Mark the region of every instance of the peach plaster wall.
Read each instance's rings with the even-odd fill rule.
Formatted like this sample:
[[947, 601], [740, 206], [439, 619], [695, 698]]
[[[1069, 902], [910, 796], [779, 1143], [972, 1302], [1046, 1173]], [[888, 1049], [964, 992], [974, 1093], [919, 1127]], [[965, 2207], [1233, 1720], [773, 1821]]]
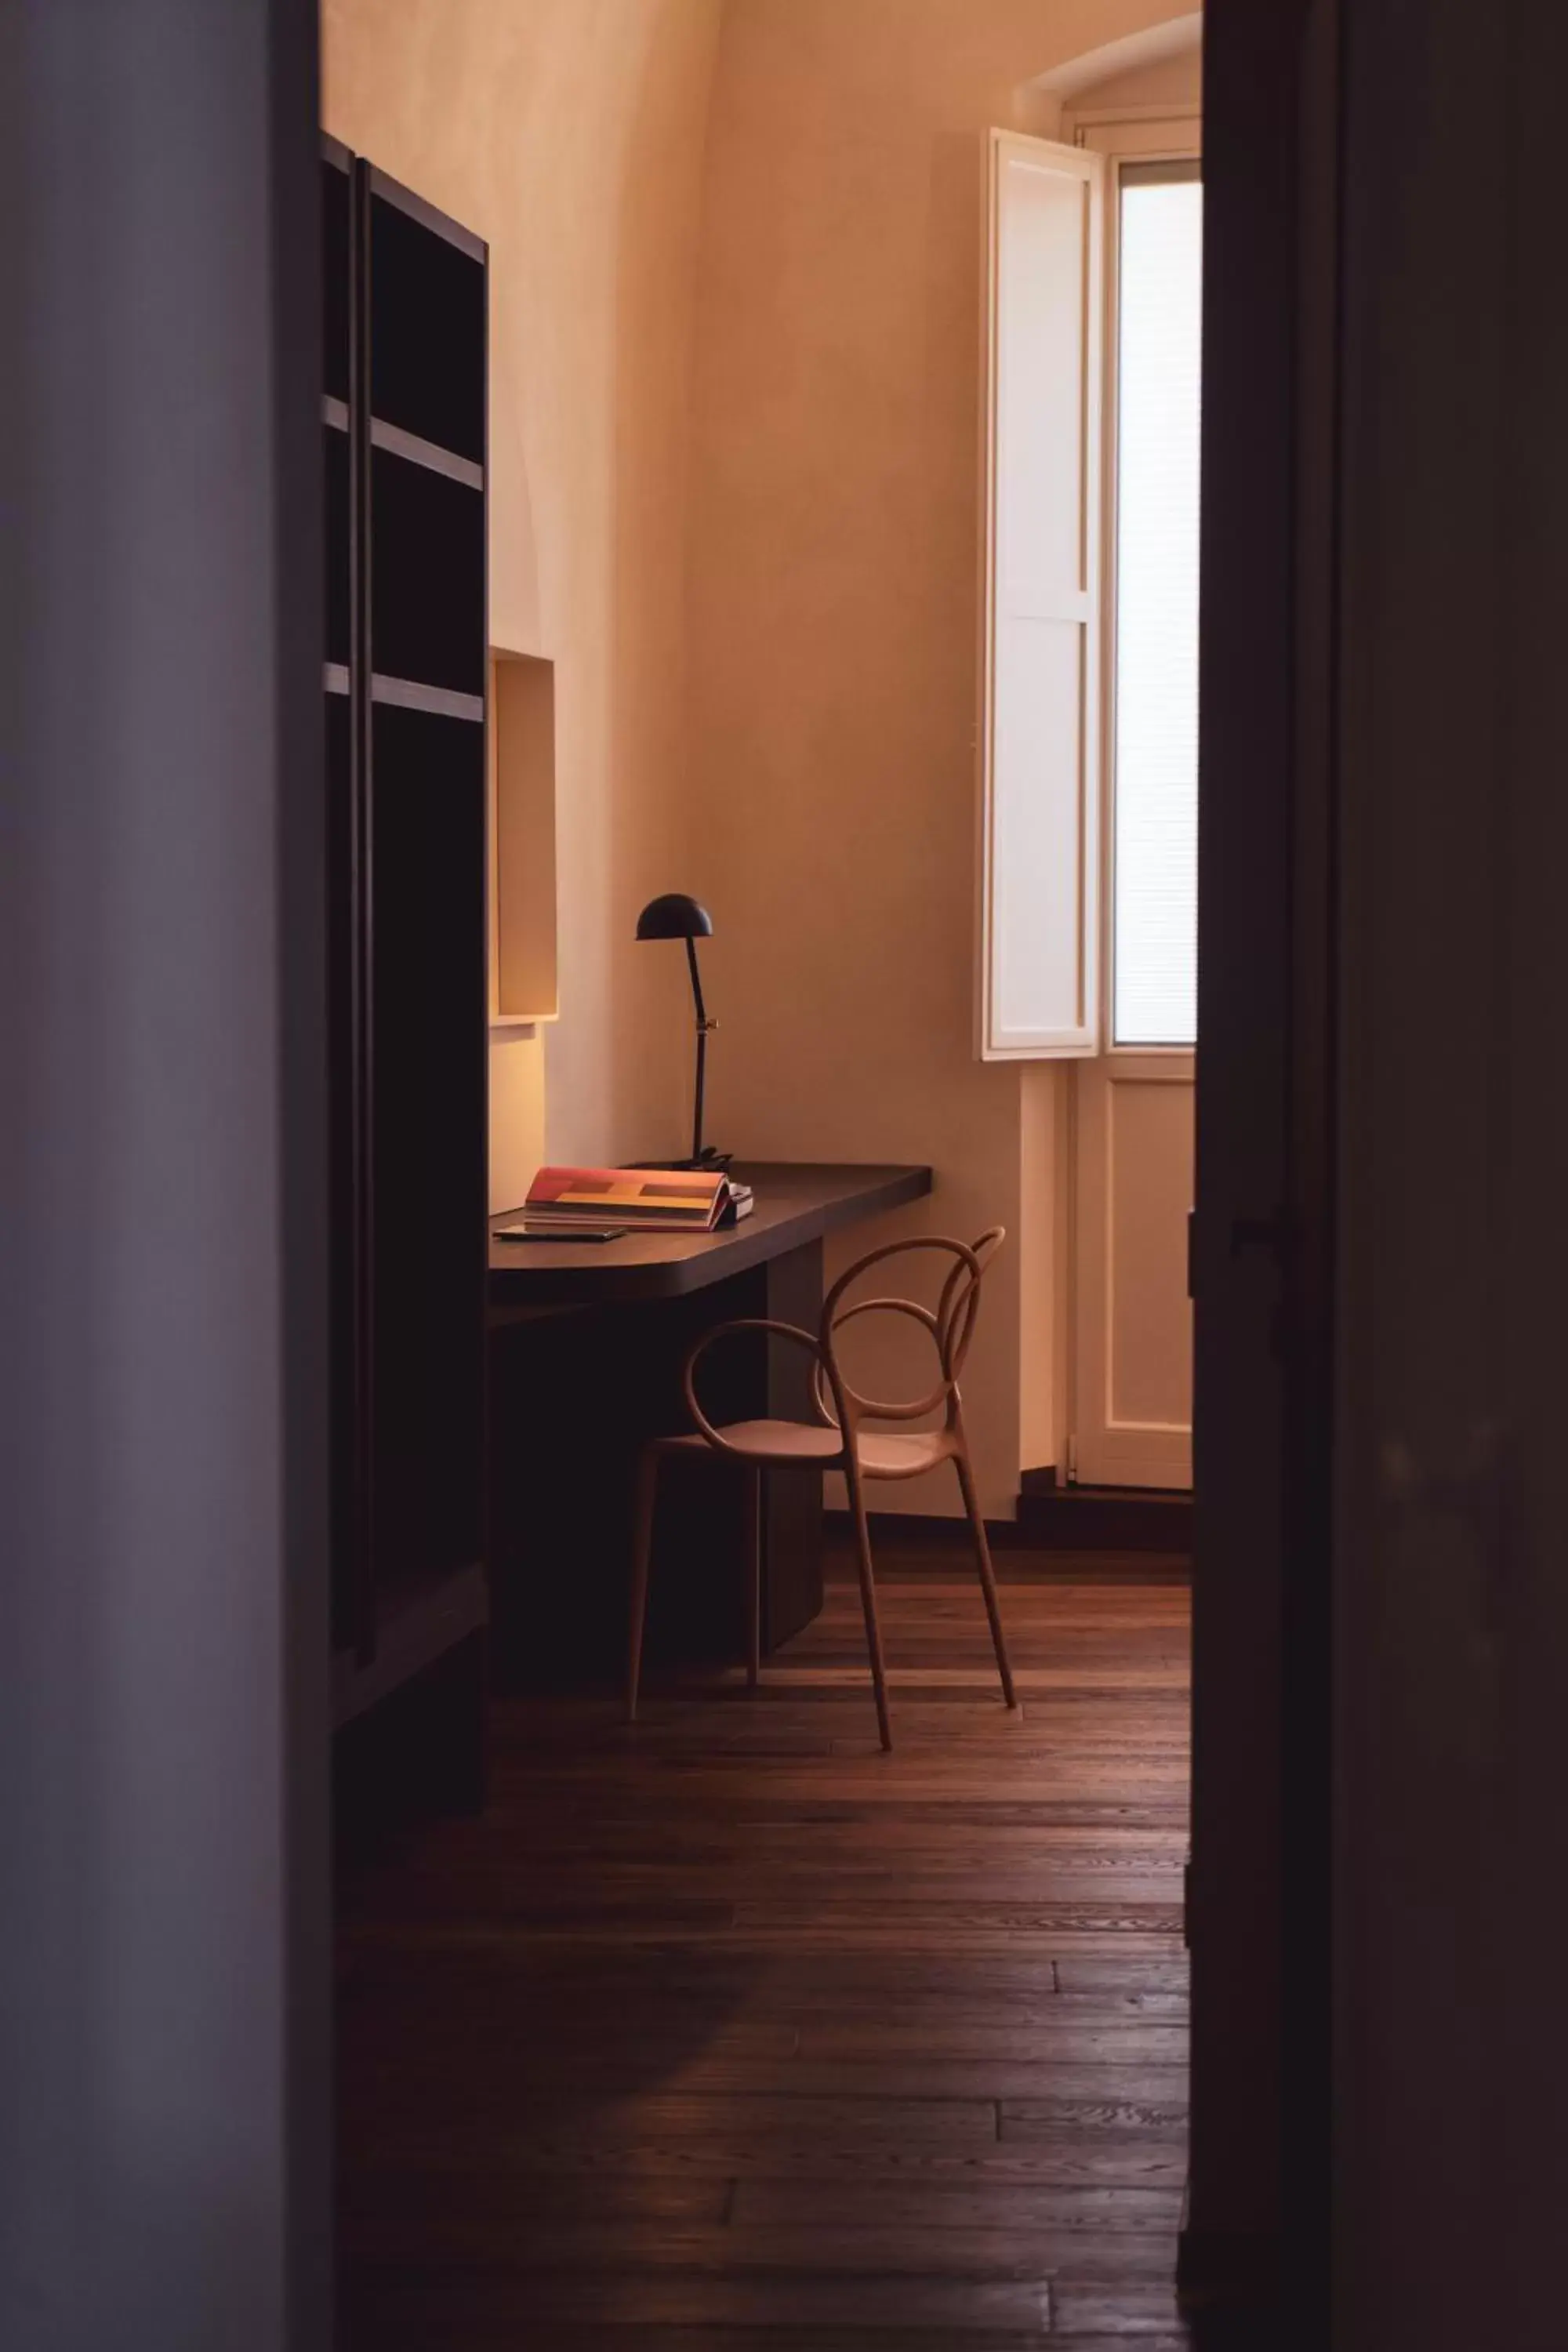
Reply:
[[[702, 206], [688, 549], [693, 884], [713, 907], [712, 993], [723, 1024], [712, 1065], [715, 1132], [747, 1154], [934, 1162], [936, 1197], [887, 1230], [1011, 1228], [1012, 1246], [996, 1269], [967, 1393], [986, 1510], [1011, 1512], [1022, 1463], [1050, 1458], [1061, 1412], [1063, 1072], [1048, 1066], [981, 1066], [973, 1052], [982, 131], [1017, 121], [1025, 85], [1057, 64], [1175, 15], [1164, 0], [727, 0], [718, 52]], [[889, 1508], [954, 1508], [924, 1482], [878, 1493]]]
[[[631, 943], [636, 907], [657, 888], [693, 887], [714, 906], [712, 1133], [747, 1154], [931, 1160], [937, 1197], [889, 1231], [1009, 1224], [968, 1390], [986, 1509], [1010, 1511], [1022, 1462], [1048, 1458], [1061, 1417], [1063, 1084], [1057, 1069], [977, 1065], [972, 1040], [981, 131], [1028, 112], [1026, 84], [1056, 65], [1171, 16], [1170, 0], [323, 0], [326, 127], [489, 237], [492, 253], [491, 641], [557, 662], [562, 1015], [550, 1031], [492, 1038], [492, 1198], [517, 1200], [539, 1159], [622, 1157], [679, 1148], [689, 1082], [680, 959]], [[924, 1485], [879, 1497], [916, 1510], [952, 1507]]]

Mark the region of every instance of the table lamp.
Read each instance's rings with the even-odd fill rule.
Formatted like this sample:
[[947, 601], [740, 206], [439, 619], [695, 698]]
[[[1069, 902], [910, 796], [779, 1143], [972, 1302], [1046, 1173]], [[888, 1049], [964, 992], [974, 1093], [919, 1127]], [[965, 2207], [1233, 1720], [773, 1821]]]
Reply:
[[706, 1015], [695, 940], [712, 934], [712, 922], [705, 908], [685, 893], [668, 893], [651, 899], [638, 916], [636, 935], [638, 940], [682, 940], [685, 943], [694, 1003], [696, 1037], [696, 1069], [692, 1153], [689, 1160], [666, 1163], [677, 1167], [721, 1171], [728, 1167], [730, 1156], [703, 1144], [706, 1048], [708, 1034], [718, 1025]]

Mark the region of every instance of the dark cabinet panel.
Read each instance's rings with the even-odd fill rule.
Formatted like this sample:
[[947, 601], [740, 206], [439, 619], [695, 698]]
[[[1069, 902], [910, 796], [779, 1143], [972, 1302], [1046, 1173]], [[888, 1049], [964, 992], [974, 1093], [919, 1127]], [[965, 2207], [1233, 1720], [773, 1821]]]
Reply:
[[322, 218], [322, 307], [323, 389], [327, 395], [346, 404], [350, 397], [351, 341], [351, 247], [352, 179], [343, 161], [326, 155], [321, 164]]
[[363, 1506], [362, 1360], [363, 1278], [361, 1262], [359, 1102], [357, 1036], [360, 994], [357, 968], [358, 929], [354, 913], [357, 852], [352, 748], [352, 706], [347, 694], [325, 695], [328, 877], [329, 1078], [331, 1101], [331, 1391], [332, 1484], [332, 1637], [334, 1650], [358, 1646], [364, 1615], [363, 1554], [358, 1533]]
[[[482, 1629], [488, 1170], [486, 688], [485, 263], [479, 243], [327, 141], [323, 158], [325, 685], [332, 1163], [333, 1632], [338, 1721], [346, 1723]], [[467, 697], [462, 718], [419, 706], [429, 688]], [[402, 448], [377, 446], [374, 395]], [[377, 676], [404, 683], [386, 699]]]
[[379, 447], [371, 453], [371, 665], [374, 673], [477, 696], [485, 693], [485, 497], [483, 491]]
[[349, 434], [330, 425], [323, 426], [323, 475], [325, 505], [326, 629], [326, 661], [346, 667], [352, 659], [352, 578], [351, 446]]
[[424, 1581], [471, 1563], [480, 1555], [483, 1329], [487, 1275], [484, 980], [485, 774], [482, 730], [473, 722], [380, 705], [373, 712], [371, 843], [374, 1367], [374, 1515], [378, 1580], [394, 1584]]
[[487, 270], [464, 232], [462, 246], [432, 224], [436, 217], [415, 199], [419, 217], [398, 202], [397, 193], [372, 193], [369, 208], [371, 345], [370, 406], [373, 416], [476, 463], [485, 462]]

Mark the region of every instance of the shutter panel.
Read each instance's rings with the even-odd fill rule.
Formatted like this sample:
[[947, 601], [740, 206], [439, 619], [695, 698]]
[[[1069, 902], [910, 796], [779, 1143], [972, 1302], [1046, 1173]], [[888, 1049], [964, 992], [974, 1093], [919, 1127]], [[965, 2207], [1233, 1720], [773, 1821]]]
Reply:
[[1098, 1050], [1100, 819], [1100, 518], [1104, 159], [1091, 152], [998, 131], [989, 140], [984, 611], [983, 665], [979, 1050], [984, 1058], [1087, 1056]]

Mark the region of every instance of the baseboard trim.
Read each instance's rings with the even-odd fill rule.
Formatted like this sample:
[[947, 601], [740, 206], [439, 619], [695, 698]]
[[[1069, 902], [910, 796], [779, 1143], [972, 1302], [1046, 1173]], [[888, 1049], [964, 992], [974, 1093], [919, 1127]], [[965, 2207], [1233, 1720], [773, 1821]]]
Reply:
[[1070, 1550], [1146, 1551], [1191, 1557], [1193, 1539], [1193, 1498], [1190, 1491], [1058, 1485], [1055, 1469], [1026, 1471], [1022, 1475], [1017, 1520], [1023, 1540]]
[[[901, 1540], [912, 1548], [942, 1548], [968, 1543], [968, 1522], [961, 1517], [942, 1514], [917, 1514], [870, 1510], [868, 1515], [873, 1539]], [[829, 1533], [847, 1538], [853, 1536], [854, 1521], [848, 1510], [828, 1507], [824, 1515]], [[993, 1545], [1006, 1545], [1018, 1539], [1015, 1521], [987, 1518], [987, 1537]]]
[[[1190, 1559], [1179, 1546], [1167, 1550], [1142, 1543], [1118, 1546], [1084, 1538], [1071, 1544], [1056, 1536], [1047, 1540], [1020, 1520], [987, 1519], [987, 1538], [994, 1552], [1004, 1557], [1005, 1572], [1010, 1577], [1083, 1582], [1089, 1580], [1131, 1583], [1167, 1582], [1184, 1585], [1190, 1582]], [[871, 1512], [868, 1520], [874, 1549], [901, 1556], [901, 1566], [924, 1558], [947, 1574], [949, 1559], [970, 1558], [969, 1532], [964, 1520], [950, 1517]], [[847, 1544], [853, 1538], [853, 1521], [848, 1511], [829, 1509], [825, 1514], [828, 1536]]]

